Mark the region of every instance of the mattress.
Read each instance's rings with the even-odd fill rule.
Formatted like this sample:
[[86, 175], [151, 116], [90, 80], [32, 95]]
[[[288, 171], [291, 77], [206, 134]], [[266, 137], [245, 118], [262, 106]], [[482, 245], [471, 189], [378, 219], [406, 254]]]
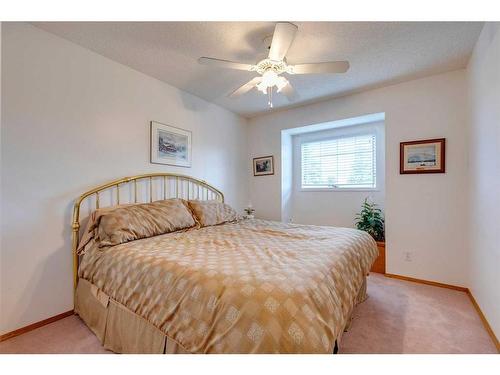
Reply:
[[[168, 344], [174, 344], [180, 352], [193, 353], [332, 353], [336, 341], [348, 323], [353, 307], [359, 300], [366, 276], [378, 252], [375, 242], [367, 233], [353, 229], [290, 224], [259, 220], [244, 220], [239, 222], [162, 235], [105, 248], [89, 245], [82, 258], [79, 270], [80, 281], [77, 291], [76, 311], [84, 312], [84, 318], [103, 341], [106, 331], [132, 336], [120, 342], [137, 342], [146, 326], [154, 331], [151, 335], [154, 349], [146, 350], [139, 345], [130, 351], [143, 352], [162, 352]], [[111, 309], [126, 311], [131, 320], [145, 323], [125, 332], [127, 324], [113, 330], [112, 323], [116, 325], [116, 319], [110, 319]], [[96, 310], [95, 319], [88, 318], [92, 309]], [[114, 351], [122, 351], [119, 346], [114, 345]], [[108, 341], [117, 341], [108, 336]]]

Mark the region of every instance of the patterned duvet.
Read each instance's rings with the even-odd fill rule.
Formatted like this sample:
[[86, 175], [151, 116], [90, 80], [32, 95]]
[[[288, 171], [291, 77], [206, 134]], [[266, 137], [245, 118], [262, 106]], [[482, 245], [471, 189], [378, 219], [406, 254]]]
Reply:
[[354, 229], [287, 224], [258, 220], [244, 220], [239, 222], [156, 236], [106, 248], [89, 245], [80, 265], [79, 276], [94, 284], [113, 299], [148, 321], [189, 352], [196, 353], [332, 353], [335, 340], [346, 323], [364, 278], [378, 254], [376, 244], [368, 234]]

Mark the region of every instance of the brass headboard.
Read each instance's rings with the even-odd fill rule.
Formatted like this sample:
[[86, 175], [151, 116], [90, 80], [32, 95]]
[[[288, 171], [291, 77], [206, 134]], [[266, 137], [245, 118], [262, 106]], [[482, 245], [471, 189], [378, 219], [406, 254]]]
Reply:
[[[186, 175], [171, 173], [151, 173], [121, 178], [96, 187], [82, 194], [75, 202], [73, 210], [72, 223], [72, 241], [73, 263], [73, 280], [74, 290], [76, 290], [78, 279], [78, 275], [79, 257], [77, 251], [79, 242], [80, 218], [80, 210], [83, 201], [90, 197], [95, 197], [94, 206], [96, 210], [100, 207], [100, 194], [107, 190], [116, 196], [116, 200], [110, 200], [111, 204], [106, 206], [112, 206], [124, 203], [140, 203], [146, 201], [151, 202], [162, 199], [174, 198], [195, 199], [205, 200], [214, 199], [224, 202], [224, 197], [223, 193], [206, 182]], [[149, 199], [138, 199], [138, 182], [142, 179], [150, 192], [144, 191], [140, 195], [144, 198], [145, 194]], [[120, 190], [120, 189], [127, 185], [129, 193], [129, 199], [125, 201], [120, 199]], [[130, 198], [133, 191], [133, 199]]]

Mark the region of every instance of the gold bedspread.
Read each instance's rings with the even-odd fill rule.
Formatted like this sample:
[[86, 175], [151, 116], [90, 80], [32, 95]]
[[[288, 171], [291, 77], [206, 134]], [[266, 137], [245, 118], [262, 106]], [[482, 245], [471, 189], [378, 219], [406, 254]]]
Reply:
[[244, 220], [239, 222], [168, 234], [135, 241], [103, 249], [91, 245], [82, 259], [79, 274], [112, 298], [159, 329], [188, 352], [195, 353], [332, 353], [334, 342], [346, 324], [364, 277], [378, 254], [376, 244], [368, 234], [354, 229], [287, 224], [258, 220]]

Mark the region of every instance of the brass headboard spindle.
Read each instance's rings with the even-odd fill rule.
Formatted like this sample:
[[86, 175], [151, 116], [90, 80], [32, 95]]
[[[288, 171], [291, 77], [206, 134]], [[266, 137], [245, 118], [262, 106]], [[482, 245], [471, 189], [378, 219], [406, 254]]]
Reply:
[[165, 175], [163, 179], [164, 181], [164, 199], [167, 199], [167, 178]]
[[150, 184], [149, 182], [150, 188], [150, 204], [153, 200], [153, 181], [152, 177], [149, 178]]
[[134, 203], [137, 203], [137, 180], [134, 180]]
[[117, 201], [118, 206], [120, 203], [120, 185], [133, 182], [134, 184], [134, 203], [138, 203], [138, 193], [137, 180], [149, 179], [150, 189], [150, 194], [149, 201], [153, 202], [153, 177], [163, 177], [164, 181], [164, 198], [170, 198], [167, 194], [167, 186], [168, 178], [175, 178], [176, 182], [176, 198], [182, 198], [182, 192], [180, 188], [180, 180], [187, 181], [188, 185], [188, 198], [191, 196], [189, 186], [198, 186], [198, 191], [206, 190], [207, 200], [209, 191], [213, 195], [217, 196], [220, 201], [224, 203], [224, 196], [222, 192], [216, 188], [210, 185], [206, 182], [189, 176], [173, 173], [151, 173], [118, 179], [96, 187], [86, 192], [75, 200], [71, 225], [72, 231], [73, 278], [73, 285], [75, 293], [78, 282], [79, 255], [77, 253], [79, 243], [80, 217], [80, 208], [83, 200], [91, 196], [95, 195], [95, 208], [100, 209], [100, 192], [116, 187]]

